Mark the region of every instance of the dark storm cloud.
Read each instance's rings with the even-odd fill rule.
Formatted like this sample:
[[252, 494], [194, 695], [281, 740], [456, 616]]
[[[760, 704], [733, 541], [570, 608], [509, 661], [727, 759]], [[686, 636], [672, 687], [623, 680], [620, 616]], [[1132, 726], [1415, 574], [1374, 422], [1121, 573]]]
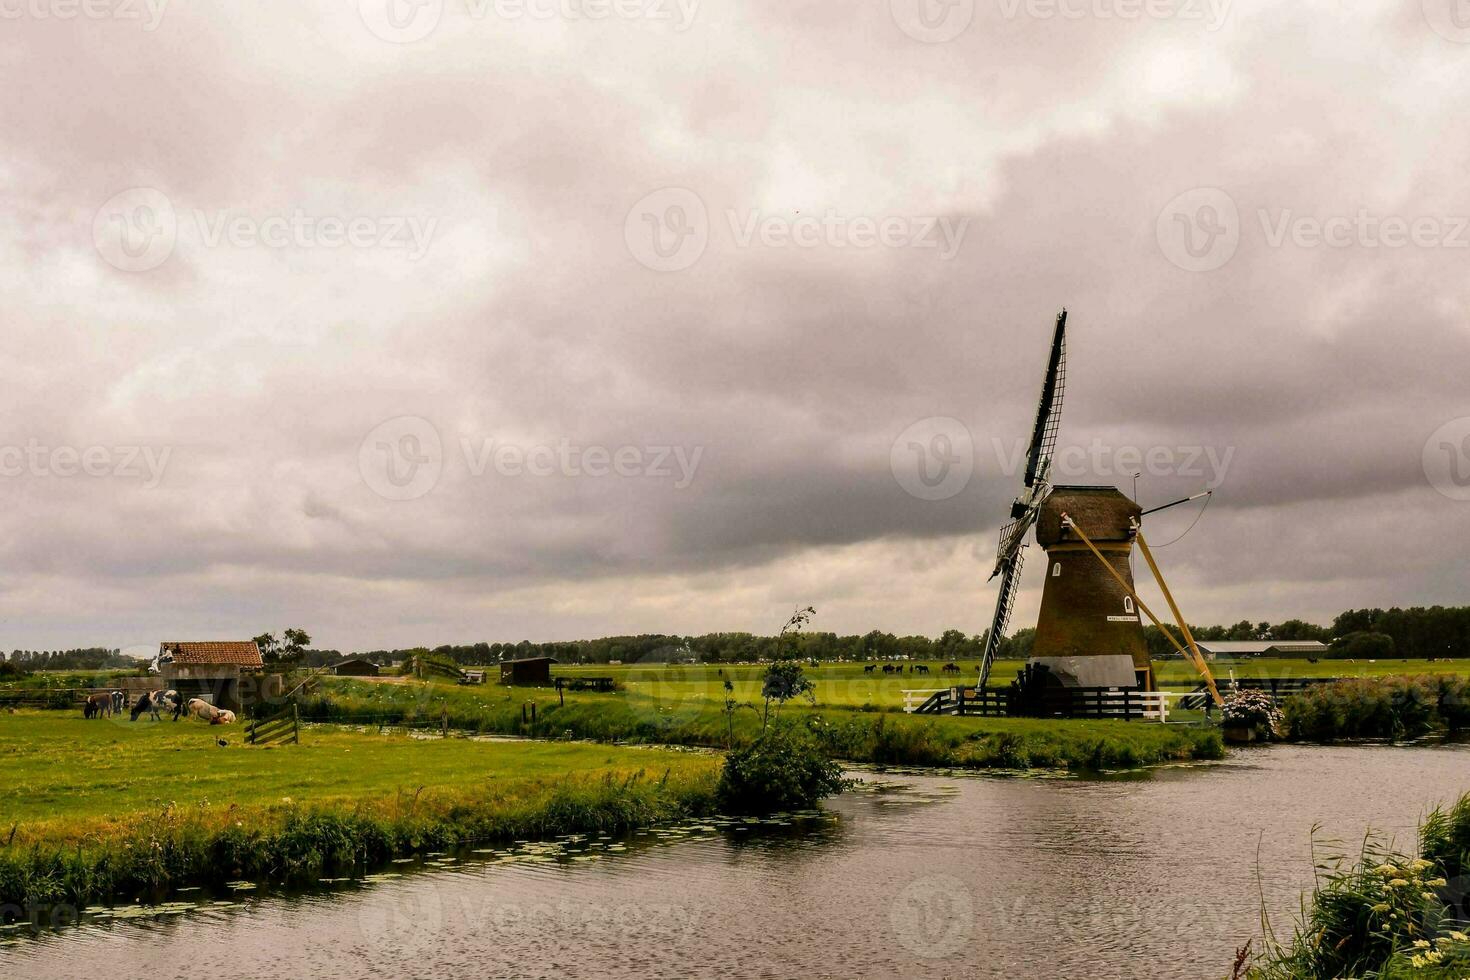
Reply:
[[[978, 630], [989, 617], [985, 576], [1037, 395], [1051, 318], [1063, 303], [1073, 311], [1063, 442], [1072, 482], [1114, 482], [1152, 503], [1215, 486], [1204, 520], [1166, 554], [1196, 620], [1320, 616], [1352, 604], [1457, 600], [1468, 505], [1434, 492], [1424, 471], [1425, 440], [1467, 407], [1466, 256], [1449, 227], [1470, 209], [1461, 103], [1470, 54], [1397, 6], [1225, 5], [1223, 21], [1053, 19], [981, 3], [970, 26], [947, 44], [915, 41], [882, 3], [704, 5], [686, 31], [655, 23], [477, 20], [453, 3], [432, 35], [413, 44], [385, 44], [346, 3], [217, 12], [169, 7], [154, 32], [107, 21], [17, 21], [0, 76], [19, 97], [3, 101], [6, 373], [0, 443], [169, 455], [158, 482], [113, 469], [77, 475], [64, 457], [2, 480], [8, 503], [0, 546], [0, 646], [124, 643], [193, 630], [228, 635], [299, 621], [338, 647], [645, 630], [767, 629], [792, 602], [816, 604], [828, 629]], [[157, 268], [120, 272], [93, 244], [99, 207], [132, 186], [160, 190], [175, 209], [178, 244]], [[895, 477], [900, 435], [934, 417], [957, 419], [970, 437], [972, 476], [946, 500], [921, 500]], [[636, 202], [671, 187], [693, 193], [706, 217], [704, 252], [685, 268], [658, 272], [636, 246]], [[1218, 268], [1194, 272], [1162, 236], [1171, 202], [1201, 187], [1226, 194], [1239, 241]], [[421, 494], [382, 481], [380, 453], [428, 451], [437, 477]], [[1358, 217], [1437, 223], [1434, 242], [1387, 248], [1363, 231]], [[362, 245], [324, 245], [310, 220], [368, 221]], [[384, 243], [409, 218], [428, 239], [422, 256]], [[1189, 527], [1192, 510], [1150, 522], [1161, 542]], [[1311, 244], [1311, 227], [1349, 223], [1347, 244]], [[862, 225], [897, 221], [890, 245], [864, 244]]]

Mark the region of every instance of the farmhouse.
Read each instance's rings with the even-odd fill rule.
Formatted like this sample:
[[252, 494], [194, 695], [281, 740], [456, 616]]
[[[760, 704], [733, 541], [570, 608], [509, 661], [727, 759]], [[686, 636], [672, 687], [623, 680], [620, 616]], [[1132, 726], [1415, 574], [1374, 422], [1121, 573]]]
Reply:
[[157, 664], [163, 680], [186, 700], [197, 697], [208, 701], [218, 707], [238, 712], [242, 710], [246, 701], [254, 701], [261, 693], [256, 675], [264, 668], [261, 655], [255, 641], [172, 641], [161, 643]]
[[506, 661], [500, 664], [501, 684], [524, 685], [547, 685], [551, 684], [550, 666], [558, 662], [552, 657], [537, 657]]
[[1242, 658], [1247, 657], [1306, 657], [1321, 656], [1328, 651], [1327, 645], [1318, 641], [1197, 641], [1200, 650], [1206, 657]]
[[333, 673], [338, 676], [367, 677], [375, 677], [379, 675], [380, 671], [379, 665], [368, 660], [360, 658], [354, 658], [339, 663], [333, 669]]

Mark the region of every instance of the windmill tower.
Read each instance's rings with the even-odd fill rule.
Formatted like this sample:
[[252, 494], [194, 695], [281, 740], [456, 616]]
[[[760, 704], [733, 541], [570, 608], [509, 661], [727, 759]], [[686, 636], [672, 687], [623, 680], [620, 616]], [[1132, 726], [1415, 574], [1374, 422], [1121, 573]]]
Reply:
[[1209, 673], [1141, 535], [1142, 516], [1206, 495], [1201, 494], [1146, 511], [1114, 486], [1053, 486], [1050, 482], [1051, 463], [1057, 439], [1066, 378], [1066, 310], [1056, 320], [1049, 359], [1028, 453], [1022, 492], [1012, 504], [1010, 522], [1002, 527], [992, 578], [1002, 577], [983, 657], [978, 688], [985, 689], [1015, 601], [1028, 530], [1035, 526], [1037, 541], [1047, 554], [1046, 576], [1033, 650], [1021, 679], [1023, 687], [1055, 684], [1065, 687], [1154, 689], [1154, 680], [1139, 613], [1162, 625], [1137, 595], [1129, 559], [1137, 541], [1164, 594], [1188, 648], [1165, 629], [1171, 644], [1201, 670], [1218, 701]]
[[[1130, 559], [1142, 508], [1112, 486], [1054, 486], [1041, 505], [1036, 526], [1036, 539], [1046, 552], [1048, 564], [1030, 666], [1045, 666], [1053, 682], [1076, 687], [1134, 687], [1153, 690], [1152, 670], [1135, 601]], [[1111, 574], [1064, 519], [1064, 515], [1080, 526], [1117, 576]]]

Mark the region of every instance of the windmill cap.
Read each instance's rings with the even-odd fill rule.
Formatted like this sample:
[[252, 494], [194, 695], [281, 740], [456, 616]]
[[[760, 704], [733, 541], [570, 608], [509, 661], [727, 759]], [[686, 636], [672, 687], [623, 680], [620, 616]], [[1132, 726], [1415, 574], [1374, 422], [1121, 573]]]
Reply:
[[1142, 508], [1114, 486], [1063, 486], [1055, 486], [1041, 504], [1036, 527], [1037, 542], [1046, 548], [1059, 543], [1080, 542], [1080, 538], [1063, 525], [1062, 516], [1066, 515], [1094, 542], [1129, 542], [1134, 534], [1133, 524], [1142, 514]]

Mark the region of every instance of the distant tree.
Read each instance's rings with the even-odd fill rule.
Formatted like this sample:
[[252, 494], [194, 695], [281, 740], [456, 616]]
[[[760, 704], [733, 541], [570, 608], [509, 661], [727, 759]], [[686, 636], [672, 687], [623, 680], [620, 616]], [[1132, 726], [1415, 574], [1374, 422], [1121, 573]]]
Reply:
[[1335, 659], [1386, 659], [1395, 656], [1395, 645], [1393, 639], [1385, 634], [1365, 632], [1354, 632], [1333, 640], [1329, 647], [1328, 656]]
[[311, 638], [305, 631], [294, 628], [286, 628], [279, 640], [272, 633], [264, 633], [255, 637], [254, 641], [261, 651], [263, 661], [269, 667], [294, 667], [305, 658]]

